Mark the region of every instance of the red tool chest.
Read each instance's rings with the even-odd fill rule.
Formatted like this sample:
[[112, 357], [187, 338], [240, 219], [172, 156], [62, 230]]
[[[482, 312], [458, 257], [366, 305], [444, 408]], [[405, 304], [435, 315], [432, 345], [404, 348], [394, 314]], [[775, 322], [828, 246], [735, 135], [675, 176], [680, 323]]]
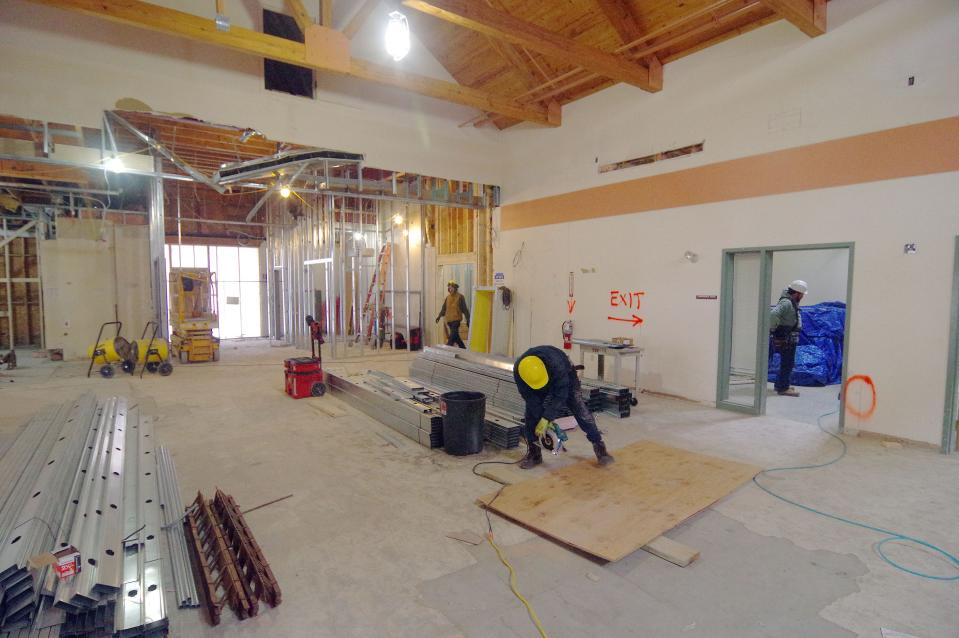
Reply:
[[285, 391], [290, 396], [298, 399], [313, 396], [322, 396], [326, 390], [321, 362], [319, 359], [309, 357], [287, 358], [284, 363], [285, 373]]

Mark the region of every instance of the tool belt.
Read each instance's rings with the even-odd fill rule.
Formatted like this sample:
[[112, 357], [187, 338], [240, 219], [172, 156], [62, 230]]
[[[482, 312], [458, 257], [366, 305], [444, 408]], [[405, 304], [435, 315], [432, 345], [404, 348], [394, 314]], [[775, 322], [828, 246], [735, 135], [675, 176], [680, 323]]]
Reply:
[[775, 348], [780, 349], [789, 345], [797, 345], [799, 340], [799, 332], [797, 331], [795, 326], [791, 327], [785, 327], [781, 326], [772, 332], [772, 341]]

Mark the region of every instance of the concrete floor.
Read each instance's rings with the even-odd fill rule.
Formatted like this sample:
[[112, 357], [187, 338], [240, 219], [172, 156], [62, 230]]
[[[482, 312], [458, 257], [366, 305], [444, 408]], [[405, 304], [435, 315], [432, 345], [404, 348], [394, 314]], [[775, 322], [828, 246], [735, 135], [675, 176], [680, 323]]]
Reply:
[[[473, 500], [499, 486], [470, 472], [475, 462], [504, 457], [492, 451], [462, 459], [422, 448], [332, 397], [294, 401], [283, 395], [281, 359], [301, 353], [254, 342], [224, 345], [221, 363], [178, 367], [171, 377], [85, 379], [85, 365], [21, 358], [24, 368], [0, 376], [0, 451], [41, 404], [67, 400], [88, 389], [135, 398], [144, 412], [158, 415], [157, 436], [174, 454], [184, 501], [220, 486], [246, 508], [291, 493], [294, 497], [248, 514], [248, 519], [283, 589], [284, 603], [242, 623], [227, 611], [220, 627], [210, 628], [197, 610], [171, 612], [173, 636], [517, 637], [537, 635], [523, 608], [508, 590], [508, 574], [488, 545], [471, 546], [445, 537], [452, 531], [486, 532], [486, 518]], [[519, 589], [531, 600], [551, 638], [594, 636], [718, 637], [879, 636], [881, 626], [925, 638], [959, 636], [958, 582], [929, 582], [892, 569], [874, 553], [879, 534], [837, 523], [786, 505], [749, 484], [666, 535], [700, 549], [702, 558], [683, 569], [640, 551], [615, 564], [597, 563], [494, 516], [496, 538], [517, 569]], [[925, 448], [886, 449], [873, 439], [847, 438], [849, 456], [826, 469], [767, 477], [765, 483], [787, 495], [826, 510], [913, 535], [959, 554], [959, 460]], [[612, 450], [642, 438], [768, 467], [829, 459], [839, 445], [810, 424], [773, 416], [745, 417], [691, 402], [644, 395], [630, 419], [599, 418]], [[955, 574], [943, 560], [915, 547], [887, 545], [890, 554], [914, 568], [944, 575]], [[353, 372], [372, 367], [404, 374], [410, 355], [389, 354], [370, 361], [352, 360], [326, 367]], [[587, 441], [574, 433], [565, 463], [591, 456]], [[347, 414], [334, 419], [316, 408], [334, 404]]]

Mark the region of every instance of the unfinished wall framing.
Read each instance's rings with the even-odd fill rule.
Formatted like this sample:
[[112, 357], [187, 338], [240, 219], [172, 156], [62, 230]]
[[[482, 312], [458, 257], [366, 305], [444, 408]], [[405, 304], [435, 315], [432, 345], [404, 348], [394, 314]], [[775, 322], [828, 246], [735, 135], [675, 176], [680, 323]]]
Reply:
[[15, 228], [7, 219], [3, 219], [0, 240], [2, 251], [0, 255], [0, 347], [11, 350], [19, 347], [42, 348], [44, 343], [43, 326], [43, 304], [39, 270], [39, 257], [37, 243], [36, 230], [23, 223], [17, 223]]

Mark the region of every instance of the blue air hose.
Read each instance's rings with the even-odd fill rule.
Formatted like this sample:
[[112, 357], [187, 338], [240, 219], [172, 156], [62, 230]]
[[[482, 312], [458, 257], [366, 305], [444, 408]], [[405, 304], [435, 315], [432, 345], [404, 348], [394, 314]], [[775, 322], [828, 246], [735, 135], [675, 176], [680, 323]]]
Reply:
[[847, 446], [844, 440], [836, 434], [826, 430], [822, 424], [822, 419], [838, 413], [837, 409], [819, 416], [816, 423], [821, 431], [838, 441], [842, 447], [841, 453], [835, 458], [825, 463], [765, 469], [754, 476], [752, 481], [764, 492], [782, 501], [811, 513], [835, 520], [849, 525], [869, 530], [886, 536], [875, 547], [877, 553], [882, 560], [896, 569], [921, 578], [939, 581], [959, 581], [959, 574], [948, 576], [933, 575], [914, 570], [897, 563], [886, 555], [882, 546], [889, 542], [898, 541], [912, 542], [935, 552], [959, 569], [959, 557], [940, 547], [918, 538], [852, 520], [838, 515], [825, 512], [803, 504], [778, 494], [761, 484], [757, 479], [761, 476], [776, 472], [822, 468], [837, 463], [847, 455]]

